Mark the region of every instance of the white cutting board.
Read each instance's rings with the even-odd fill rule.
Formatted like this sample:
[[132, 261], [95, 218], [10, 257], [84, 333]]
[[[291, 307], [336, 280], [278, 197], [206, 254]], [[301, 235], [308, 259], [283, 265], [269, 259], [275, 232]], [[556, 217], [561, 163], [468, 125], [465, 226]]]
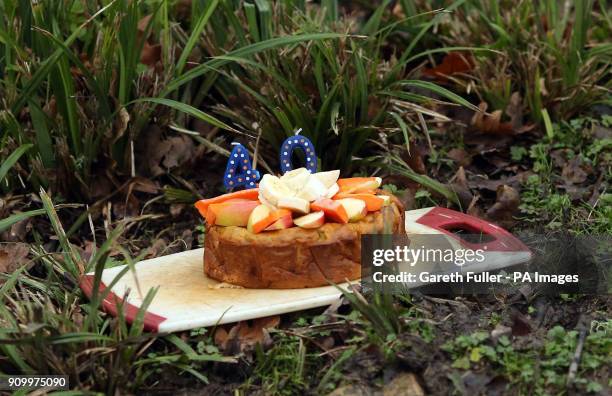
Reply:
[[[340, 297], [341, 293], [335, 286], [297, 289], [270, 289], [214, 288], [220, 283], [205, 276], [203, 269], [203, 248], [142, 261], [135, 265], [135, 272], [129, 271], [114, 285], [102, 304], [102, 308], [113, 315], [117, 315], [117, 307], [121, 306], [127, 321], [132, 323], [148, 290], [158, 287], [158, 291], [144, 316], [145, 329], [158, 332], [171, 332], [235, 322], [329, 305]], [[487, 266], [470, 268], [474, 272], [497, 269], [529, 261], [532, 255], [529, 249], [508, 232], [489, 222], [458, 212], [443, 208], [426, 208], [406, 212], [405, 227], [407, 234], [430, 234], [445, 235], [459, 248], [466, 244], [448, 230], [456, 226], [467, 227], [482, 234], [490, 234], [494, 239], [471, 247], [488, 249]], [[126, 266], [119, 266], [103, 270], [100, 290], [106, 289]], [[93, 286], [93, 273], [82, 276], [80, 285], [86, 295], [91, 297]], [[138, 293], [137, 278], [143, 295]], [[339, 286], [345, 289], [349, 287], [346, 283]]]
[[[148, 290], [155, 287], [159, 288], [145, 315], [145, 328], [150, 331], [171, 332], [235, 322], [329, 305], [340, 297], [341, 292], [334, 286], [298, 289], [247, 289], [213, 288], [220, 283], [207, 277], [203, 271], [203, 248], [142, 261], [135, 265], [135, 273], [129, 271], [113, 286], [112, 291], [103, 302], [103, 308], [112, 314], [116, 314], [116, 306], [129, 290], [124, 310], [128, 322], [132, 321]], [[118, 266], [103, 271], [101, 290], [110, 284], [125, 266]], [[87, 295], [91, 295], [93, 272], [82, 277], [81, 286]], [[143, 294], [139, 295], [135, 280], [136, 276]], [[340, 285], [346, 288], [347, 284]]]

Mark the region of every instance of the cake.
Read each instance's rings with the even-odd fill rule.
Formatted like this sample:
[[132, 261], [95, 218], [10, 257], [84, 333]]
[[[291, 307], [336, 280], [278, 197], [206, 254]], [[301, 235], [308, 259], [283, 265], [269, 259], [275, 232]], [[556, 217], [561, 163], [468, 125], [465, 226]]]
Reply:
[[359, 279], [361, 272], [361, 234], [401, 233], [403, 228], [403, 207], [397, 198], [379, 189], [381, 178], [358, 178], [338, 179], [339, 171], [312, 173], [303, 168], [288, 172], [282, 176], [264, 175], [257, 189], [244, 190], [197, 202], [196, 206], [206, 221], [204, 260], [204, 271], [208, 277], [227, 284], [248, 288], [282, 289], [315, 287]]

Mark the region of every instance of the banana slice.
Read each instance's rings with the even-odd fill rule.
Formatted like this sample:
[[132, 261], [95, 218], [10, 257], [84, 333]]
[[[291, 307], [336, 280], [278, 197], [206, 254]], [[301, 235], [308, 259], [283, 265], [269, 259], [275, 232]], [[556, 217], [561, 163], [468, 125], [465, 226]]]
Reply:
[[296, 193], [303, 189], [306, 184], [311, 176], [310, 172], [305, 168], [299, 168], [290, 171], [281, 176], [280, 179], [283, 184], [295, 193]]
[[329, 187], [325, 196], [327, 198], [333, 198], [339, 191], [339, 187], [337, 183], [335, 183], [330, 187]]
[[279, 199], [287, 197], [291, 197], [296, 194], [290, 189], [277, 177], [273, 175], [267, 174], [262, 177], [262, 178], [259, 184], [259, 196], [261, 202], [265, 202], [270, 205], [277, 206]]
[[317, 178], [326, 188], [329, 188], [333, 186], [339, 178], [340, 172], [339, 170], [331, 170], [333, 171], [320, 172], [314, 173], [313, 176]]
[[296, 197], [301, 198], [307, 201], [311, 202], [319, 198], [324, 196], [327, 192], [327, 188], [321, 182], [318, 178], [314, 177], [314, 175], [310, 175], [306, 183], [302, 188], [296, 195]]

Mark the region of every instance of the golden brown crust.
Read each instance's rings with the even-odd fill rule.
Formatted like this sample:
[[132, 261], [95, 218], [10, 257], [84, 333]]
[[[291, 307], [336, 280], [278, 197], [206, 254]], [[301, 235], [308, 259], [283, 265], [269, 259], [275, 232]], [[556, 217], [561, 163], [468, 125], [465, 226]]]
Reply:
[[224, 282], [250, 288], [272, 288], [279, 289], [312, 287], [329, 285], [328, 280], [337, 283], [360, 278], [361, 273], [360, 256], [361, 234], [370, 234], [387, 232], [400, 233], [403, 229], [403, 209], [400, 202], [394, 196], [392, 204], [381, 211], [370, 213], [361, 221], [347, 224], [327, 223], [318, 229], [310, 230], [294, 227], [282, 230], [254, 234], [242, 227], [224, 227], [216, 226], [208, 227], [205, 239], [204, 262], [204, 270], [209, 277]]

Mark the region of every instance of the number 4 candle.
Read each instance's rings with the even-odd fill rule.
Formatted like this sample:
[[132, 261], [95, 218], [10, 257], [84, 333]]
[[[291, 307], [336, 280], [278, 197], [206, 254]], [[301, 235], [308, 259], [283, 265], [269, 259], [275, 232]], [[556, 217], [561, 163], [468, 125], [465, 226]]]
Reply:
[[228, 160], [224, 177], [224, 184], [227, 190], [231, 190], [243, 186], [247, 189], [254, 188], [257, 186], [257, 182], [260, 178], [260, 174], [257, 170], [252, 168], [250, 156], [246, 148], [239, 143], [234, 142], [231, 144], [235, 147], [231, 151], [229, 160]]

